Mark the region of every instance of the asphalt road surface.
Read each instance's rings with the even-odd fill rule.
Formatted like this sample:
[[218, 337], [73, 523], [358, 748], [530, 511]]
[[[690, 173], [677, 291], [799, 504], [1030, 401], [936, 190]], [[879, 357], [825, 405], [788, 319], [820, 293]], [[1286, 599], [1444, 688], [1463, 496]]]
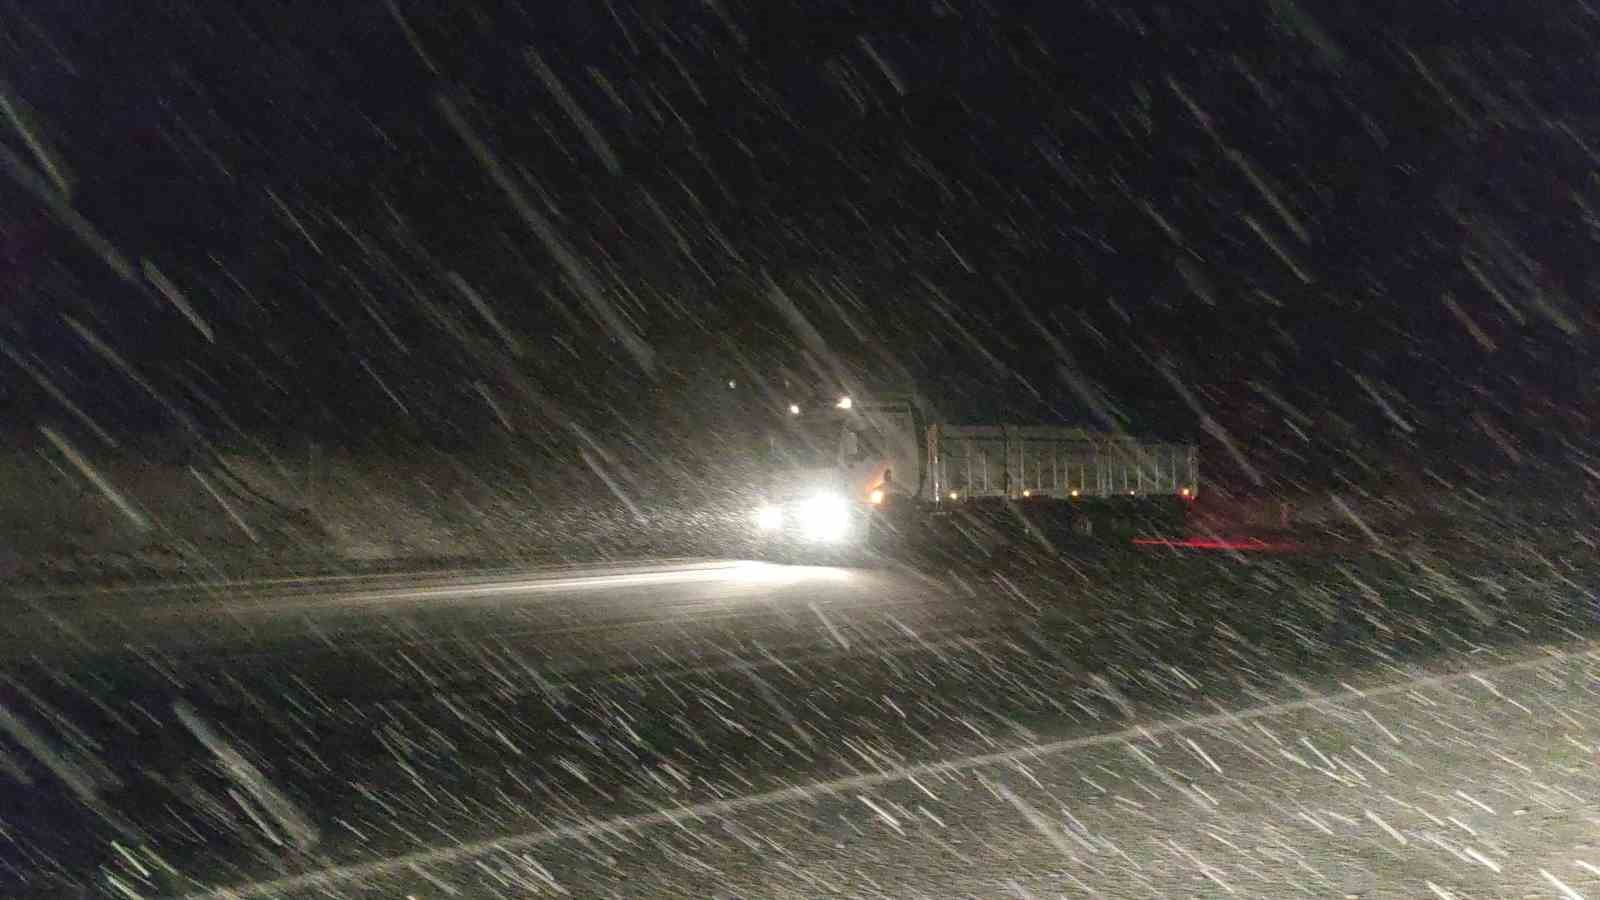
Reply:
[[1158, 549], [1039, 565], [842, 569], [699, 561], [523, 572], [301, 580], [9, 597], [0, 657], [0, 893], [8, 896], [375, 897], [1005, 897], [1111, 896], [1600, 897], [1600, 722], [1587, 571], [1561, 560], [1448, 569], [1401, 559], [1252, 558]]

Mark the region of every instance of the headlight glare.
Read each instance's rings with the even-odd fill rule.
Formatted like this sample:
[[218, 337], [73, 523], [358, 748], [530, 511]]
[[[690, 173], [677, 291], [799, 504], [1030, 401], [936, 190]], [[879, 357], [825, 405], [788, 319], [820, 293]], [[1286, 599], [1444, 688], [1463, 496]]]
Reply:
[[783, 513], [779, 507], [767, 503], [757, 508], [754, 518], [757, 528], [762, 531], [775, 531], [782, 527], [783, 521]]
[[820, 541], [836, 541], [845, 538], [850, 526], [850, 506], [841, 496], [826, 494], [812, 497], [803, 502], [798, 509], [799, 523], [808, 539]]

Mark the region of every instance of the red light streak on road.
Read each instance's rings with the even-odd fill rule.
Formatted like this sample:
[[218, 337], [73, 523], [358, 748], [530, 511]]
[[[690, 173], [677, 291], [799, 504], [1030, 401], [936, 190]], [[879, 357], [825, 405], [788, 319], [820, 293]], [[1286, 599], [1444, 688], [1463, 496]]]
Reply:
[[1134, 544], [1140, 546], [1157, 546], [1174, 548], [1255, 552], [1291, 552], [1303, 549], [1301, 545], [1289, 543], [1270, 543], [1254, 538], [1227, 540], [1194, 538], [1179, 540], [1148, 538], [1133, 539]]

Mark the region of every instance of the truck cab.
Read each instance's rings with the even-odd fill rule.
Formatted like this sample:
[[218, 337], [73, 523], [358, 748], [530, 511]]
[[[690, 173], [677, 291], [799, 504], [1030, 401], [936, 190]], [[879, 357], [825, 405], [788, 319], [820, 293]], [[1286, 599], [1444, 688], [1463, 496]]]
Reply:
[[868, 401], [840, 397], [790, 406], [785, 421], [769, 433], [767, 476], [753, 517], [758, 541], [764, 548], [833, 548], [858, 547], [868, 539], [877, 509], [916, 498], [923, 476], [917, 420], [911, 403], [889, 399]]

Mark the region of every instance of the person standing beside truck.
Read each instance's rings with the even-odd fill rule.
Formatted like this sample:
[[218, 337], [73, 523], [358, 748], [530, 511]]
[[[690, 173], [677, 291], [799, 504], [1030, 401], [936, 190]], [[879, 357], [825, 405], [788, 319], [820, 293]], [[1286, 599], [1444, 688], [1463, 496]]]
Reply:
[[879, 484], [873, 493], [873, 504], [881, 507], [889, 504], [894, 500], [895, 486], [892, 468], [886, 468]]

